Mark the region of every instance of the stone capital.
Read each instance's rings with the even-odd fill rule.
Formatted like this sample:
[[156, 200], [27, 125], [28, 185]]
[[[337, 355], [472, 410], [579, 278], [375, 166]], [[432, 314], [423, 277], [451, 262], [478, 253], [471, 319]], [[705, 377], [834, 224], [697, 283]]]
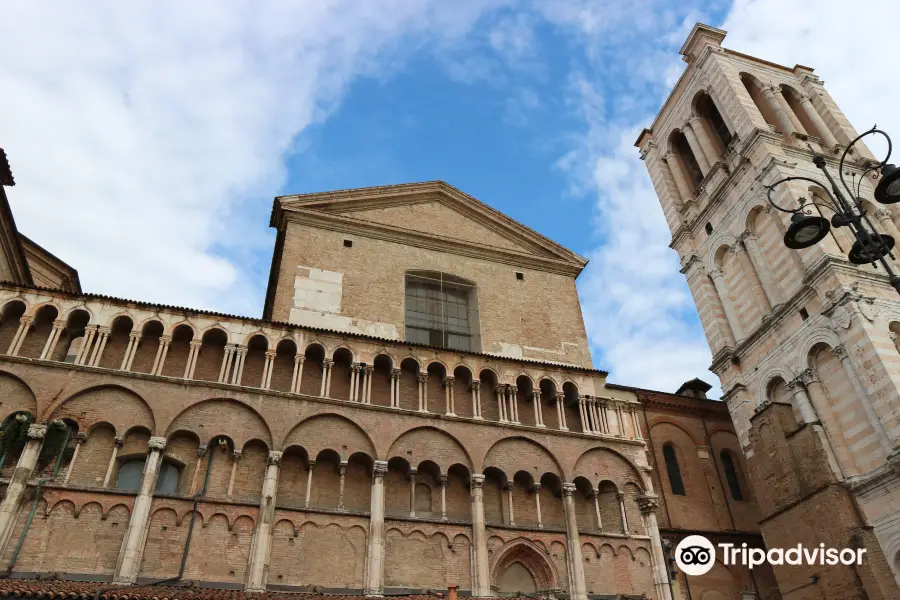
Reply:
[[167, 443], [167, 438], [160, 436], [151, 436], [148, 442], [148, 447], [150, 451], [157, 451], [161, 452], [165, 450]]
[[171, 343], [172, 337], [171, 335], [167, 334], [162, 334], [159, 339], [161, 344], [167, 344]]
[[515, 486], [514, 487], [514, 482], [510, 480], [507, 480], [503, 485], [503, 489], [507, 491], [511, 491]]
[[129, 333], [129, 339], [134, 341], [138, 341], [142, 338], [142, 334], [140, 331], [134, 332], [136, 331], [133, 331]]
[[236, 345], [235, 346], [235, 352], [238, 356], [242, 357], [246, 356], [248, 352], [248, 348], [246, 346]]
[[391, 374], [390, 374], [393, 379], [399, 379], [399, 378], [401, 374], [401, 370], [399, 368], [395, 368], [391, 370]]
[[63, 319], [56, 319], [53, 323], [52, 328], [55, 329], [64, 329], [66, 325], [66, 321]]
[[476, 390], [476, 391], [480, 389], [480, 386], [481, 382], [477, 380], [473, 381], [472, 380], [471, 387], [472, 389]]
[[709, 271], [709, 274], [711, 278], [715, 281], [722, 279], [724, 276], [722, 270], [717, 268], [718, 269], [713, 269]]
[[301, 354], [296, 354], [294, 358], [295, 365], [296, 364], [303, 364], [305, 360], [305, 356]]
[[45, 437], [47, 430], [47, 424], [33, 423], [29, 425], [27, 432], [27, 438], [35, 440], [41, 440]]
[[417, 374], [417, 378], [420, 383], [426, 383], [427, 381], [427, 373], [421, 373], [421, 372]]
[[76, 442], [76, 444], [79, 444], [83, 443], [87, 441], [87, 437], [86, 433], [82, 432], [78, 432], [80, 433], [75, 434], [74, 438]]
[[197, 449], [197, 454], [198, 458], [202, 458], [206, 455], [208, 448], [209, 447], [205, 444], [200, 444]]
[[574, 483], [563, 483], [561, 487], [562, 495], [565, 497], [573, 497], [576, 490], [576, 487]]
[[329, 358], [325, 358], [324, 360], [323, 358], [323, 365], [325, 368], [329, 368], [334, 364], [333, 360]]
[[240, 450], [234, 450], [232, 453], [232, 458], [234, 462], [239, 462], [242, 458], [242, 451]]
[[373, 475], [376, 477], [383, 477], [387, 473], [388, 469], [388, 461], [376, 460], [373, 466]]
[[537, 482], [535, 482], [532, 488], [533, 492], [538, 493], [541, 488], [541, 483]]
[[364, 365], [363, 369], [366, 375], [369, 376], [373, 374], [375, 369], [373, 365]]
[[358, 363], [352, 363], [350, 367], [351, 372], [355, 373], [359, 373], [361, 369], [361, 365]]
[[25, 325], [30, 325], [32, 324], [34, 320], [34, 316], [32, 315], [22, 315], [19, 320], [19, 324], [20, 326]]
[[314, 458], [310, 458], [308, 461], [308, 466], [310, 469], [315, 466], [316, 462], [316, 459]]
[[483, 474], [473, 474], [471, 477], [471, 488], [483, 488], [485, 477]]
[[889, 209], [883, 208], [879, 208], [874, 211], [874, 216], [879, 220], [883, 221], [892, 219], [892, 215]]
[[643, 494], [636, 498], [641, 514], [646, 515], [650, 514], [656, 511], [659, 505], [658, 496], [654, 494]]
[[517, 394], [518, 390], [518, 389], [516, 386], [512, 385], [510, 386], [509, 387], [508, 385], [510, 394], [514, 395]]
[[107, 326], [97, 326], [97, 331], [100, 333], [108, 336], [111, 332], [111, 328]]
[[448, 475], [443, 473], [439, 475], [439, 481], [442, 486], [446, 485], [448, 480]]
[[818, 375], [816, 371], [811, 368], [807, 368], [796, 378], [803, 382], [804, 385], [809, 385], [820, 380]]
[[200, 348], [202, 345], [202, 340], [199, 340], [193, 339], [189, 342], [189, 346], [192, 348]]
[[267, 465], [280, 465], [282, 459], [283, 453], [280, 451], [270, 451], [267, 457]]
[[849, 357], [847, 350], [844, 344], [841, 344], [831, 349], [832, 354], [837, 358], [842, 361]]
[[267, 350], [265, 354], [265, 355], [268, 360], [274, 360], [274, 359], [276, 355], [276, 351], [274, 350]]
[[124, 444], [124, 438], [117, 435], [114, 439], [114, 443], [115, 447], [120, 448], [122, 448]]

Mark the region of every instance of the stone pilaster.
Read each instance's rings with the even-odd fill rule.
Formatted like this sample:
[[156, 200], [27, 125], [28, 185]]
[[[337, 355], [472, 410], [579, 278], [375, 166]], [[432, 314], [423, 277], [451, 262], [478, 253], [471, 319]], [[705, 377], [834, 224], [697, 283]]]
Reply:
[[384, 535], [385, 503], [384, 478], [388, 467], [387, 461], [375, 461], [374, 465], [371, 495], [369, 532], [367, 546], [365, 573], [365, 595], [370, 596], [383, 596], [384, 582], [384, 567], [385, 545]]
[[471, 478], [473, 538], [473, 544], [474, 566], [472, 595], [476, 597], [491, 597], [489, 569], [489, 560], [485, 522], [483, 487], [485, 476], [481, 474], [474, 474]]
[[567, 553], [569, 576], [569, 596], [571, 600], [586, 600], [587, 596], [582, 556], [574, 503], [575, 484], [565, 482], [562, 486], [562, 493], [566, 527]]
[[128, 527], [124, 535], [113, 581], [122, 584], [131, 584], [137, 581], [142, 560], [143, 551], [147, 536], [151, 505], [162, 460], [162, 454], [166, 446], [166, 438], [154, 436], [148, 441], [148, 453], [145, 464], [140, 488], [135, 499]]
[[658, 507], [658, 497], [654, 494], [645, 494], [637, 498], [639, 508], [647, 525], [648, 534], [651, 539], [651, 554], [654, 585], [657, 597], [661, 600], [672, 600], [671, 590], [669, 586], [669, 579], [655, 512]]
[[14, 472], [7, 487], [6, 494], [0, 505], [0, 551], [4, 550], [14, 529], [22, 499], [27, 488], [27, 484], [32, 475], [47, 429], [47, 424], [31, 424], [27, 432], [28, 440], [19, 458]]
[[268, 573], [268, 566], [270, 561], [275, 520], [275, 507], [280, 464], [282, 457], [282, 451], [270, 451], [267, 460], [267, 466], [263, 486], [258, 521], [251, 546], [247, 579], [244, 591], [252, 591], [261, 592], [265, 591]]

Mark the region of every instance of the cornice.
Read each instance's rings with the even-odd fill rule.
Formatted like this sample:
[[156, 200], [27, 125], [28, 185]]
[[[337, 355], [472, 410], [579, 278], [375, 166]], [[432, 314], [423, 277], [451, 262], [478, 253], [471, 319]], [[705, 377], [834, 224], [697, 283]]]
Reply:
[[540, 256], [469, 242], [462, 242], [448, 237], [365, 221], [330, 213], [301, 209], [291, 209], [284, 217], [286, 221], [334, 231], [350, 233], [391, 242], [516, 266], [530, 268], [575, 277], [580, 274], [587, 262], [564, 261], [560, 259]]
[[273, 212], [272, 226], [278, 226], [285, 213], [303, 209], [326, 213], [341, 212], [351, 212], [396, 206], [404, 204], [433, 201], [443, 204], [503, 237], [536, 252], [542, 252], [555, 257], [562, 261], [586, 266], [587, 260], [552, 240], [468, 194], [442, 181], [426, 182], [364, 188], [309, 194], [276, 197]]

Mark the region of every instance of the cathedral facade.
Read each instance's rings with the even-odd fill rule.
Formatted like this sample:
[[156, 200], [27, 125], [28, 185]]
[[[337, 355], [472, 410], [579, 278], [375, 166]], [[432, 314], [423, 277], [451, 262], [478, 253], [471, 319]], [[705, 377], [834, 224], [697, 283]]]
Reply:
[[[672, 394], [607, 383], [607, 373], [593, 367], [575, 283], [587, 260], [445, 183], [432, 182], [275, 198], [271, 221], [277, 236], [262, 319], [86, 294], [73, 268], [18, 232], [4, 192], [0, 198], [0, 418], [0, 475], [4, 493], [0, 509], [0, 594], [32, 597], [225, 598], [244, 590], [274, 597], [300, 592], [366, 596], [431, 594], [595, 599], [712, 600], [780, 597], [771, 570], [719, 565], [703, 577], [687, 578], [671, 569], [671, 548], [694, 532], [762, 548], [756, 492], [725, 404], [704, 396], [710, 386], [694, 380]], [[2, 185], [14, 184], [9, 169], [2, 169]]]
[[900, 359], [895, 333], [900, 332], [900, 300], [883, 271], [847, 260], [855, 239], [846, 227], [834, 226], [819, 245], [800, 250], [789, 249], [783, 241], [790, 223], [790, 214], [774, 209], [767, 199], [768, 187], [786, 177], [795, 178], [775, 188], [771, 198], [781, 207], [796, 207], [802, 198], [813, 214], [832, 217], [823, 207], [830, 187], [820, 168], [836, 173], [843, 153], [849, 148], [843, 176], [859, 185], [857, 206], [880, 231], [900, 240], [900, 210], [873, 201], [879, 173], [868, 169], [878, 161], [862, 143], [851, 144], [859, 136], [809, 66], [787, 67], [721, 47], [726, 32], [698, 23], [680, 51], [688, 66], [652, 124], [637, 141], [672, 233], [671, 247], [677, 251], [713, 355], [711, 370], [718, 375], [747, 463], [759, 510], [761, 531], [768, 547], [835, 546], [866, 549], [868, 560], [860, 567], [782, 566], [774, 569], [783, 598], [900, 598], [900, 490], [896, 450], [900, 433]]

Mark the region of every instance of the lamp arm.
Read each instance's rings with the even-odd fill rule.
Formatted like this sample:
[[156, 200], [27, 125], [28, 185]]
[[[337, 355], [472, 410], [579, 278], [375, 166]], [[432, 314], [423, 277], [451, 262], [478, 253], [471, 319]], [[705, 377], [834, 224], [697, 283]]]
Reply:
[[[828, 208], [833, 212], [838, 213], [842, 212], [840, 204], [823, 183], [815, 179], [803, 176], [791, 176], [779, 180], [768, 186], [764, 186], [767, 190], [767, 199], [770, 205], [780, 211], [788, 213], [795, 213], [802, 210], [805, 214], [811, 214], [803, 210], [805, 206], [810, 205], [824, 206]], [[778, 185], [795, 180], [800, 180], [810, 182], [821, 188], [828, 195], [831, 205], [824, 204], [813, 202], [800, 203], [800, 208], [791, 210], [783, 208], [777, 205], [772, 198], [772, 193]]]
[[871, 129], [859, 135], [847, 145], [842, 154], [839, 163], [839, 177], [842, 184], [854, 200], [858, 197], [859, 185], [857, 189], [857, 194], [853, 194], [853, 189], [847, 184], [844, 178], [844, 166], [846, 158], [849, 152], [859, 140], [869, 135], [876, 134], [880, 134], [886, 139], [888, 146], [887, 154], [883, 160], [878, 164], [867, 168], [860, 177], [860, 185], [865, 175], [872, 170], [880, 169], [886, 165], [892, 153], [892, 140], [885, 131], [879, 130], [875, 124]]

